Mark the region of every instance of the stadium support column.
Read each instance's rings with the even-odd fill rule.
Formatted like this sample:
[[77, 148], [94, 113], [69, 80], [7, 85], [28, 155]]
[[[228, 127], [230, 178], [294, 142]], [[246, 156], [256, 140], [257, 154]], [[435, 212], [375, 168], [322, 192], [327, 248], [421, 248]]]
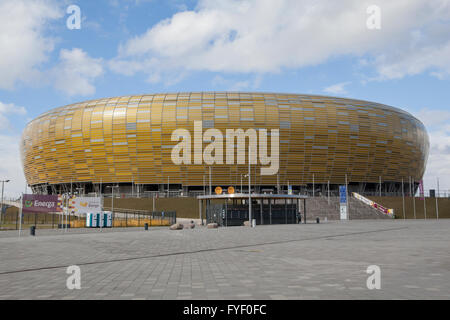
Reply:
[[381, 176], [379, 176], [379, 197], [381, 197], [382, 184], [381, 186], [382, 183], [381, 180]]
[[347, 209], [346, 207], [347, 213], [347, 219], [350, 220], [350, 214], [349, 203], [349, 199], [348, 182], [348, 178], [346, 173], [345, 177], [345, 181], [346, 191], [345, 189], [346, 195], [346, 205]]
[[243, 174], [241, 172], [240, 176], [241, 180], [240, 191], [241, 195], [243, 193], [242, 189], [243, 191], [243, 185], [242, 178]]
[[315, 175], [314, 172], [312, 177], [313, 183], [313, 191], [312, 189], [313, 193], [312, 192], [313, 195], [313, 199], [315, 196]]
[[277, 173], [277, 194], [280, 194], [280, 188], [279, 177], [279, 173]]
[[328, 179], [327, 187], [328, 191], [327, 189], [328, 193], [327, 191], [328, 195], [328, 206], [330, 203], [330, 182]]
[[285, 209], [284, 207], [285, 211], [285, 224], [287, 224], [287, 214], [288, 210], [287, 203], [287, 198], [283, 199], [285, 200]]
[[306, 224], [306, 197], [304, 200], [304, 224]]
[[406, 219], [405, 212], [405, 202], [404, 187], [404, 180], [402, 177], [402, 197], [403, 213], [403, 218]]
[[[225, 199], [225, 224], [227, 228], [228, 226], [227, 220], [228, 212], [228, 199]], [[222, 222], [223, 224], [223, 221]]]
[[260, 201], [260, 224], [263, 225], [263, 198], [261, 198]]
[[201, 221], [201, 225], [203, 225], [203, 221], [202, 210], [202, 203], [203, 201], [199, 199], [199, 218]]
[[270, 224], [272, 224], [272, 201], [269, 197], [269, 214]]
[[212, 191], [211, 176], [211, 167], [209, 167], [209, 195], [212, 195]]

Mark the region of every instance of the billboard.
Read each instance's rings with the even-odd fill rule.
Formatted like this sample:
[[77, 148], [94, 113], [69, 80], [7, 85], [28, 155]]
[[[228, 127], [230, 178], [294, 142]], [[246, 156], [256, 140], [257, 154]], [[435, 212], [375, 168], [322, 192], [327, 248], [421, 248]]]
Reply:
[[33, 212], [37, 213], [41, 212], [45, 213], [61, 211], [60, 207], [58, 204], [58, 195], [44, 195], [24, 194], [23, 196], [22, 211], [28, 213]]
[[96, 213], [101, 213], [102, 211], [102, 207], [101, 198], [99, 197], [74, 197], [69, 200], [69, 208], [71, 212], [75, 214]]

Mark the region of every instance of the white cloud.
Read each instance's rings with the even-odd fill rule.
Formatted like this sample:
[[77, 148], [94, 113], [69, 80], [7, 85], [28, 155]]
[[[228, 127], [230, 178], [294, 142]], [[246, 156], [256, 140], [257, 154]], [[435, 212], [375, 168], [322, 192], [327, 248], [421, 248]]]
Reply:
[[89, 95], [95, 93], [95, 87], [92, 82], [104, 73], [102, 59], [91, 58], [86, 52], [79, 48], [75, 48], [71, 50], [63, 49], [60, 52], [59, 62], [53, 69], [51, 72], [55, 88], [65, 93], [70, 96], [79, 95]]
[[16, 82], [21, 81], [30, 82], [37, 74], [39, 65], [47, 60], [47, 54], [53, 50], [55, 41], [54, 39], [45, 35], [44, 31], [48, 23], [53, 20], [62, 17], [64, 13], [59, 9], [59, 4], [52, 0], [33, 0], [29, 1], [21, 0], [0, 0], [0, 89], [13, 89]]
[[8, 118], [9, 115], [25, 115], [27, 110], [23, 107], [19, 106], [17, 106], [12, 103], [7, 104], [0, 101], [0, 131], [2, 131], [7, 130], [11, 128], [10, 120]]
[[423, 120], [429, 134], [430, 142], [430, 153], [424, 179], [425, 189], [436, 189], [437, 185], [437, 178], [440, 178], [440, 189], [450, 192], [450, 123], [450, 111], [446, 110], [436, 110], [424, 109], [415, 114], [418, 118]]
[[337, 95], [342, 94], [347, 94], [347, 92], [344, 87], [352, 83], [350, 82], [342, 82], [340, 83], [334, 84], [323, 89], [324, 92]]
[[2, 164], [0, 167], [0, 180], [8, 179], [11, 181], [5, 184], [5, 197], [15, 197], [19, 196], [21, 192], [25, 192], [26, 184], [21, 161], [19, 145], [20, 140], [20, 136], [11, 136], [0, 134], [0, 163]]
[[319, 64], [339, 55], [369, 56], [368, 63], [384, 78], [396, 78], [427, 71], [437, 76], [444, 77], [450, 69], [450, 60], [448, 52], [450, 47], [449, 28], [445, 23], [438, 24], [434, 21], [448, 21], [450, 17], [450, 0], [429, 1], [425, 0], [378, 0], [377, 4], [382, 10], [382, 30], [370, 30], [366, 28], [367, 8], [373, 2], [356, 0], [341, 1], [327, 0], [318, 2], [313, 0], [243, 0], [223, 1], [201, 0], [195, 10], [179, 12], [148, 29], [145, 33], [130, 39], [119, 47], [119, 55], [110, 62], [111, 70], [127, 75], [143, 72], [149, 75], [171, 73], [175, 70], [250, 73], [278, 72], [287, 68], [298, 68]]
[[10, 179], [11, 181], [5, 185], [5, 196], [16, 196], [25, 190], [25, 180], [20, 160], [19, 144], [20, 138], [18, 135], [7, 135], [2, 132], [7, 132], [9, 133], [15, 131], [16, 129], [9, 119], [9, 117], [16, 116], [24, 116], [27, 112], [25, 108], [11, 103], [5, 103], [0, 101], [0, 164], [1, 162], [0, 171], [0, 180]]
[[218, 86], [228, 91], [255, 90], [259, 88], [264, 78], [258, 73], [253, 79], [251, 79], [240, 81], [230, 78], [227, 79], [220, 75], [217, 75], [212, 79], [211, 83], [214, 87]]

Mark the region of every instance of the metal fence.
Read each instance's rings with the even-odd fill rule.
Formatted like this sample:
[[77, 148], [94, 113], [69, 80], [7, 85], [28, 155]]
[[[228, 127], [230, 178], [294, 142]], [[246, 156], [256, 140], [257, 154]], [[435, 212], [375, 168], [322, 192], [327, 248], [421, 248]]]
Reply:
[[[64, 215], [63, 213], [22, 213], [22, 222], [20, 225], [20, 217], [18, 208], [14, 208], [14, 210], [3, 210], [5, 211], [0, 222], [0, 230], [19, 230], [20, 226], [24, 229], [34, 226], [38, 229], [46, 229], [69, 228], [86, 228], [86, 214], [77, 215], [73, 214]], [[112, 227], [144, 227], [147, 223], [149, 227], [156, 226], [169, 226], [176, 223], [176, 212], [157, 212], [138, 210], [119, 209], [114, 209], [112, 223]]]
[[[170, 191], [170, 195], [166, 192], [152, 192], [146, 192], [139, 194], [126, 193], [114, 194], [114, 198], [166, 198], [189, 197], [197, 198], [196, 197], [209, 194], [209, 192], [197, 191], [189, 191], [187, 194], [180, 191]], [[407, 198], [411, 196], [410, 191], [405, 189], [404, 193], [400, 192], [388, 192], [384, 191], [368, 192], [367, 191], [363, 192], [357, 190], [354, 191], [356, 192], [364, 196], [402, 197], [403, 193]], [[424, 191], [422, 196], [418, 190], [415, 195], [417, 197], [427, 197], [450, 198], [450, 190], [440, 190], [439, 192], [433, 189], [425, 190]], [[328, 190], [318, 190], [314, 192], [311, 190], [302, 190], [300, 194], [310, 197], [328, 197]], [[332, 197], [339, 197], [339, 191], [335, 190], [330, 190], [329, 195]], [[103, 194], [102, 196], [106, 198], [111, 198], [113, 194]], [[279, 194], [288, 194], [288, 190], [280, 190]], [[294, 189], [293, 194], [299, 194], [299, 191]], [[260, 193], [277, 193], [276, 191], [272, 192], [265, 192]], [[89, 194], [85, 196], [95, 196], [95, 194]], [[248, 191], [244, 189], [244, 193], [248, 193]], [[353, 192], [354, 190], [349, 190], [349, 192]]]

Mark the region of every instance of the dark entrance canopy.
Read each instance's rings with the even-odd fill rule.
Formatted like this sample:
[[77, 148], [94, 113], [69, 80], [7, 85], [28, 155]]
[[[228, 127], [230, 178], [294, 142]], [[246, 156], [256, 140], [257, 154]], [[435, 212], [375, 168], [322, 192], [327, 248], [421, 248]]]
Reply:
[[[303, 222], [306, 223], [306, 202], [307, 196], [301, 195], [273, 194], [241, 194], [231, 194], [209, 195], [198, 196], [199, 204], [199, 215], [203, 225], [203, 206], [205, 201], [206, 223], [210, 223], [214, 222], [224, 226], [232, 226], [243, 225], [245, 221], [250, 221], [249, 206], [249, 201], [251, 201], [251, 220], [255, 219], [256, 225], [269, 224], [292, 224], [301, 222], [301, 213], [304, 217]], [[301, 200], [303, 200], [303, 210], [300, 209]]]

